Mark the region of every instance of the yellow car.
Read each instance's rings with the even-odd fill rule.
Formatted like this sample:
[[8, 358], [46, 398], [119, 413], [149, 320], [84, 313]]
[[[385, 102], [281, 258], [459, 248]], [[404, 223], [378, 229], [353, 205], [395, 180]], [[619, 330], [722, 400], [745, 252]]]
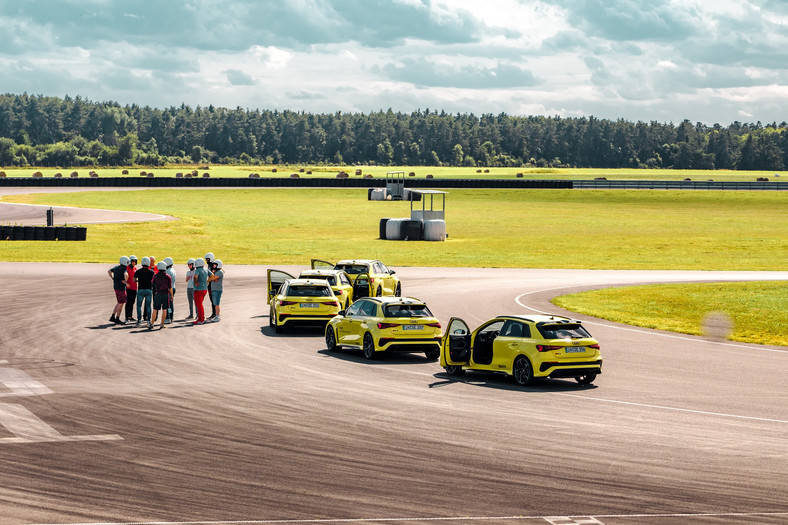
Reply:
[[394, 270], [389, 270], [380, 260], [366, 260], [358, 259], [342, 260], [334, 264], [326, 261], [312, 259], [311, 264], [312, 269], [332, 269], [341, 270], [347, 273], [355, 287], [354, 293], [356, 298], [370, 296], [374, 297], [389, 296], [401, 297], [402, 293], [401, 284]]
[[510, 374], [519, 385], [527, 385], [537, 378], [575, 378], [580, 384], [591, 384], [602, 371], [602, 361], [599, 343], [585, 330], [580, 321], [558, 316], [536, 315], [510, 315], [492, 318], [471, 332], [466, 322], [458, 318], [451, 318], [441, 349], [440, 364], [449, 375], [461, 375], [466, 370], [483, 370]]
[[428, 360], [433, 360], [439, 358], [442, 335], [440, 323], [421, 300], [410, 298], [385, 297], [370, 297], [357, 300], [351, 307], [329, 321], [325, 332], [326, 346], [329, 351], [335, 351], [344, 346], [361, 350], [365, 358], [374, 359], [382, 352], [423, 352]]
[[320, 279], [292, 279], [284, 272], [268, 269], [269, 322], [274, 332], [278, 332], [290, 326], [297, 324], [313, 324], [324, 323], [335, 317], [340, 312], [340, 303], [326, 280]]
[[347, 273], [341, 270], [327, 269], [313, 269], [311, 270], [304, 270], [300, 273], [299, 278], [306, 278], [315, 280], [319, 279], [326, 280], [331, 287], [340, 302], [341, 309], [347, 309], [354, 300], [354, 287]]

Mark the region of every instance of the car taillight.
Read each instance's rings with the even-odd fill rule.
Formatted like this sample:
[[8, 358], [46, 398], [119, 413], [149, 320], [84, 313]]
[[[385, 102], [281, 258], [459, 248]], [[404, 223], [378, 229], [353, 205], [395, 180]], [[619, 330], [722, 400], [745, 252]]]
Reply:
[[384, 323], [378, 322], [376, 326], [380, 329], [386, 329], [395, 327], [400, 326], [398, 323]]
[[587, 346], [590, 348], [597, 349], [597, 350], [601, 349], [600, 345], [597, 343], [598, 344], [593, 344]]
[[332, 306], [339, 307], [340, 305], [338, 301], [336, 300], [328, 302], [326, 302], [322, 303], [324, 304]]
[[297, 304], [297, 302], [293, 301], [286, 301], [284, 300], [279, 303], [280, 306], [284, 306]]
[[434, 323], [427, 323], [426, 327], [427, 326], [428, 326], [440, 329], [441, 328], [441, 324], [438, 322]]
[[543, 352], [562, 349], [564, 347], [556, 345], [536, 345], [536, 347], [539, 352]]

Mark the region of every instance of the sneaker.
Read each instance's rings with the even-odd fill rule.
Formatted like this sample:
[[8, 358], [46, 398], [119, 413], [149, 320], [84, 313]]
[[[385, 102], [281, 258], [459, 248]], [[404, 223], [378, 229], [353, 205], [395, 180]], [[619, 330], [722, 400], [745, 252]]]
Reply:
[[186, 317], [185, 320], [193, 319], [194, 318], [193, 315], [190, 315]]
[[135, 321], [137, 320], [132, 317], [128, 317], [130, 318], [126, 318], [126, 322], [137, 322]]
[[113, 322], [116, 324], [123, 325], [125, 324], [125, 322], [118, 318], [115, 318]]
[[147, 328], [150, 330], [154, 329], [153, 328], [153, 324], [149, 322], [147, 324]]
[[114, 315], [113, 315], [109, 318], [109, 322], [111, 323], [114, 323], [116, 319]]
[[163, 329], [168, 328], [163, 324], [161, 324], [160, 327], [160, 329]]
[[220, 320], [221, 320], [219, 316], [218, 315], [216, 316], [212, 319], [212, 322], [220, 322]]
[[191, 324], [196, 325], [200, 325], [204, 324], [205, 321], [200, 321], [196, 320]]

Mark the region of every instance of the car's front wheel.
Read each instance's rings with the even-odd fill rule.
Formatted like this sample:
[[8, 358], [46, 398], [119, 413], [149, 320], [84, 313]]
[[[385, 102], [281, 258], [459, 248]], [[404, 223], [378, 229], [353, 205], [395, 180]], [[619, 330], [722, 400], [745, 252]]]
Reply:
[[331, 326], [327, 326], [325, 334], [325, 338], [326, 346], [327, 350], [331, 352], [335, 351], [339, 349], [339, 347], [336, 342], [335, 332]]
[[269, 323], [274, 332], [275, 333], [279, 333], [280, 329], [277, 324], [275, 319], [276, 315], [275, 313], [275, 309], [273, 307], [270, 309], [269, 318]]
[[462, 367], [463, 366], [455, 365], [447, 365], [444, 369], [449, 376], [458, 376], [463, 375], [465, 371]]
[[364, 335], [363, 344], [363, 354], [366, 359], [371, 360], [376, 358], [375, 344], [372, 335], [368, 333]]
[[521, 355], [515, 359], [513, 366], [513, 377], [518, 385], [525, 386], [531, 383], [533, 379], [533, 369], [529, 360], [525, 356]]
[[579, 384], [583, 384], [584, 385], [593, 383], [593, 382], [596, 378], [597, 374], [595, 373], [590, 373], [583, 376], [577, 377], [575, 377], [575, 379]]
[[427, 360], [435, 360], [439, 358], [440, 356], [440, 350], [436, 349], [432, 350], [429, 350], [425, 351], [425, 356]]

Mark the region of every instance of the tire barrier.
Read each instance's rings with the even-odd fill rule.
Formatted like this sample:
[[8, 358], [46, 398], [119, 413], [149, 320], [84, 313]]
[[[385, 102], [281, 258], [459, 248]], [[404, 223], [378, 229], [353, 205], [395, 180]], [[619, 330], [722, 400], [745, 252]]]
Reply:
[[379, 230], [379, 238], [383, 240], [387, 240], [386, 232], [387, 234], [387, 222], [391, 219], [387, 218], [382, 218], [380, 219]]
[[402, 218], [394, 218], [388, 220], [386, 224], [386, 240], [402, 240], [401, 230], [403, 222], [410, 219]]
[[400, 231], [400, 238], [407, 241], [424, 240], [423, 225], [422, 220], [416, 220], [408, 219], [402, 221]]
[[446, 241], [446, 224], [444, 220], [428, 220], [424, 222], [424, 241]]
[[43, 226], [2, 226], [0, 229], [0, 240], [15, 241], [86, 241], [86, 227]]
[[386, 190], [381, 188], [376, 188], [371, 190], [371, 200], [376, 201], [382, 201], [386, 200]]

